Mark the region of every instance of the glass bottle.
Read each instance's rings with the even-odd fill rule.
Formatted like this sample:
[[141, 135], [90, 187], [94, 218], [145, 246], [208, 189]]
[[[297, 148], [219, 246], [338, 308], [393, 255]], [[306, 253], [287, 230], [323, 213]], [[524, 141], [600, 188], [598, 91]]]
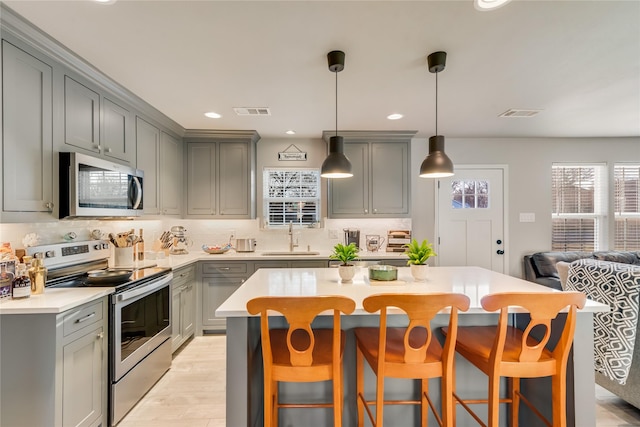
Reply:
[[47, 268], [43, 265], [43, 260], [40, 255], [36, 255], [36, 257], [32, 261], [32, 267], [28, 271], [29, 276], [31, 283], [31, 293], [35, 295], [44, 293], [45, 284], [47, 279]]
[[8, 270], [7, 262], [0, 262], [0, 298], [7, 298], [11, 296], [12, 283], [14, 277], [14, 273]]
[[12, 282], [12, 299], [20, 299], [27, 298], [31, 296], [31, 283], [29, 278], [27, 274], [27, 269], [25, 264], [21, 263], [16, 266], [16, 272]]
[[143, 229], [140, 229], [139, 239], [136, 245], [137, 260], [139, 261], [143, 261], [144, 259], [145, 246], [143, 236]]

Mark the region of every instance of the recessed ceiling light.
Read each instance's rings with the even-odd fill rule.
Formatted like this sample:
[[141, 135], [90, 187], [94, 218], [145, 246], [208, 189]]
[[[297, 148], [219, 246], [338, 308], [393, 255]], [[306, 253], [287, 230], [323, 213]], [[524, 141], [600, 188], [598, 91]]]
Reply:
[[494, 10], [505, 5], [512, 0], [475, 0], [474, 3], [476, 9], [480, 11], [485, 11]]
[[395, 113], [387, 116], [387, 119], [392, 120], [397, 120], [402, 118], [404, 116], [401, 114]]
[[297, 133], [293, 130], [287, 130], [285, 133], [289, 135], [293, 135]]
[[209, 118], [213, 118], [215, 119], [223, 117], [219, 114], [214, 112], [208, 112], [204, 114], [204, 115]]
[[118, 0], [93, 0], [96, 2], [102, 4], [109, 5], [113, 4]]

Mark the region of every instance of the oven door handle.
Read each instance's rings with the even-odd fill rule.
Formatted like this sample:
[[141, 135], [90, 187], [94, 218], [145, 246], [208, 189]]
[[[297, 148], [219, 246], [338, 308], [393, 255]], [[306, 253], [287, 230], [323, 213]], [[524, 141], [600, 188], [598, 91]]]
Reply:
[[150, 293], [167, 286], [171, 281], [173, 277], [172, 273], [169, 273], [167, 276], [158, 281], [155, 281], [146, 285], [132, 289], [116, 295], [116, 302], [120, 302], [129, 300], [145, 294]]

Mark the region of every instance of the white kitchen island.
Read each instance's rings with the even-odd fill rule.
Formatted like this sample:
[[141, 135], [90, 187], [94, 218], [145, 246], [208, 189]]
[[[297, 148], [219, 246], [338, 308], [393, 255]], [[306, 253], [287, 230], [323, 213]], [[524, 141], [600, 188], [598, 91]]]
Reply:
[[[362, 301], [369, 295], [395, 292], [418, 293], [452, 292], [466, 294], [471, 300], [470, 310], [461, 314], [460, 325], [496, 324], [497, 314], [484, 312], [479, 301], [486, 294], [511, 291], [534, 292], [556, 292], [550, 288], [478, 267], [430, 267], [427, 282], [413, 282], [408, 268], [399, 268], [398, 281], [391, 285], [372, 285], [369, 281], [366, 268], [360, 268], [352, 284], [341, 284], [336, 268], [299, 269], [260, 269], [216, 310], [216, 315], [227, 318], [227, 355], [226, 426], [231, 427], [262, 426], [262, 365], [260, 339], [259, 317], [250, 316], [246, 310], [246, 302], [257, 296], [289, 296], [344, 295], [356, 301], [356, 309], [352, 315], [342, 317], [342, 328], [348, 332], [345, 352], [344, 413], [344, 426], [356, 425], [355, 374], [355, 347], [352, 329], [359, 326], [377, 325], [378, 317], [363, 310]], [[595, 427], [595, 408], [592, 317], [594, 312], [607, 311], [608, 306], [588, 300], [586, 307], [578, 313], [573, 355], [569, 363], [568, 388], [568, 426]], [[486, 395], [487, 378], [462, 358], [458, 358], [456, 364], [458, 395]], [[332, 425], [331, 409], [289, 409], [280, 411], [280, 426], [312, 425], [316, 427]], [[281, 384], [280, 394], [283, 401], [299, 399], [330, 400], [331, 383], [315, 383]], [[523, 390], [538, 407], [549, 414], [550, 380], [523, 380]], [[405, 406], [385, 406], [385, 421], [394, 426], [416, 426], [420, 410]], [[420, 392], [417, 382], [391, 379], [385, 382], [385, 390], [393, 396], [410, 396]], [[538, 426], [538, 420], [523, 407], [521, 411], [521, 425]], [[457, 421], [458, 427], [477, 425], [459, 406]], [[430, 394], [439, 402], [437, 378], [430, 388]], [[513, 322], [517, 323], [527, 314], [514, 309]], [[317, 326], [330, 325], [330, 317], [320, 316]], [[449, 317], [444, 312], [435, 321], [445, 326]], [[273, 316], [273, 325], [285, 326], [281, 316]], [[372, 375], [365, 380], [368, 388], [374, 385]], [[502, 422], [506, 425], [506, 416], [501, 416]]]

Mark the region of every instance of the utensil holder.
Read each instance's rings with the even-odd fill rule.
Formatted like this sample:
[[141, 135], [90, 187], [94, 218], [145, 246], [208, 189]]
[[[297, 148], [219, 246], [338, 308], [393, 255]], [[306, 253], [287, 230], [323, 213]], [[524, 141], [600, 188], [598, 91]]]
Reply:
[[130, 268], [134, 266], [133, 255], [133, 245], [128, 247], [123, 247], [119, 248], [119, 247], [114, 248], [114, 267], [123, 267]]

